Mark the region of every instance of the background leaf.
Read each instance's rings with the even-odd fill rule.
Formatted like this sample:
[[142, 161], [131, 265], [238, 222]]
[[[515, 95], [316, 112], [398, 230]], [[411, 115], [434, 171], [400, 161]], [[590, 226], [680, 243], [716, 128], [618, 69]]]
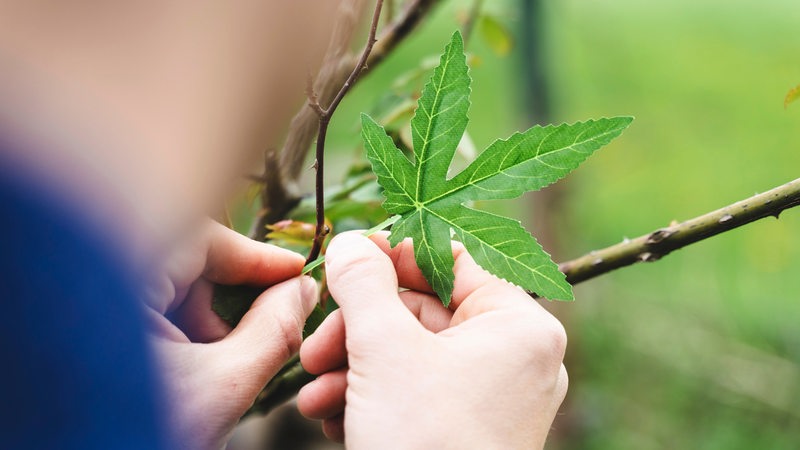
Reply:
[[505, 56], [509, 54], [514, 45], [514, 40], [512, 32], [499, 20], [495, 17], [485, 13], [480, 16], [479, 23], [479, 28], [480, 34], [483, 39], [489, 46], [496, 55], [500, 56]]
[[784, 101], [784, 107], [786, 108], [790, 104], [800, 98], [800, 85], [797, 85], [797, 86], [790, 90], [786, 95]]

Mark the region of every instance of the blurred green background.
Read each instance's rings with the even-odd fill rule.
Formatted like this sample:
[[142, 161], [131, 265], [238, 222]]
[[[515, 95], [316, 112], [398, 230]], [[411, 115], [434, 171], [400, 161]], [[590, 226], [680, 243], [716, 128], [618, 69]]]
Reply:
[[[492, 208], [512, 211], [536, 232], [531, 216], [540, 215], [558, 226], [548, 249], [561, 261], [720, 207], [800, 176], [800, 103], [783, 109], [783, 95], [800, 81], [800, 1], [688, 0], [658, 1], [612, 0], [544, 0], [543, 23], [528, 23], [519, 15], [520, 0], [484, 2], [484, 7], [514, 31], [518, 43], [510, 55], [498, 56], [475, 34], [468, 47], [474, 58], [470, 133], [479, 151], [494, 139], [533, 125], [526, 113], [519, 39], [521, 27], [540, 27], [554, 123], [614, 115], [634, 115], [636, 120], [628, 131], [562, 182], [558, 211], [533, 210], [520, 217], [518, 205], [500, 204]], [[800, 210], [789, 210], [778, 220], [764, 220], [682, 250], [656, 263], [627, 268], [577, 286], [577, 302], [556, 306], [555, 313], [567, 325], [570, 337], [567, 361], [571, 385], [564, 413], [556, 421], [549, 449], [653, 449], [676, 448], [721, 449], [798, 448], [800, 437]], [[349, 163], [358, 140], [358, 112], [370, 110], [398, 77], [418, 66], [425, 57], [436, 56], [471, 5], [470, 1], [453, 1], [444, 7], [349, 96], [336, 115], [330, 143], [338, 152], [330, 161], [329, 178], [334, 182]]]

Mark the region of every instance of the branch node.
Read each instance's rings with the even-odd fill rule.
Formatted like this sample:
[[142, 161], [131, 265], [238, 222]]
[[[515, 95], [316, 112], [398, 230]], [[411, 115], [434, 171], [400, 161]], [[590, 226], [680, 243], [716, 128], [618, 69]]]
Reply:
[[645, 242], [648, 245], [654, 245], [658, 244], [662, 242], [674, 234], [676, 232], [665, 228], [662, 228], [651, 233]]
[[569, 283], [575, 284], [635, 263], [656, 261], [673, 252], [686, 246], [766, 217], [779, 218], [782, 211], [800, 206], [800, 178], [786, 184], [697, 217], [659, 229], [633, 239], [625, 238], [622, 242], [600, 250], [596, 250], [570, 261], [563, 262], [558, 266], [566, 276]]
[[319, 98], [313, 87], [313, 77], [309, 72], [307, 79], [306, 93], [308, 100], [308, 106], [320, 117], [324, 116], [326, 112], [319, 103]]
[[641, 262], [653, 262], [659, 260], [662, 256], [661, 254], [648, 252], [643, 252], [638, 255], [637, 259]]

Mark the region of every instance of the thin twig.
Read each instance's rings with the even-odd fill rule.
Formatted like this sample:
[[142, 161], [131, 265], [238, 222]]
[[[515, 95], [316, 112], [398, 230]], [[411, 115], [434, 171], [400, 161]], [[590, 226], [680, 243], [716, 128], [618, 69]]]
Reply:
[[594, 251], [573, 260], [560, 264], [560, 269], [567, 277], [568, 282], [575, 284], [635, 263], [657, 261], [672, 252], [691, 244], [769, 216], [778, 217], [782, 211], [800, 205], [800, 178], [781, 186], [695, 218], [659, 229], [645, 235], [599, 250]]
[[[305, 157], [317, 131], [317, 113], [304, 106], [291, 121], [286, 140], [274, 163], [270, 165], [267, 173], [281, 180], [265, 187], [261, 194], [262, 208], [253, 224], [250, 235], [255, 239], [263, 240], [265, 226], [283, 218], [299, 201], [298, 196], [290, 191], [303, 170]], [[433, 7], [443, 2], [443, 0], [414, 0], [408, 4], [390, 25], [384, 26], [368, 58], [366, 65], [361, 72], [362, 76], [377, 67], [417, 26]], [[342, 84], [358, 63], [356, 57], [342, 52], [338, 47], [345, 40], [344, 32], [354, 28], [351, 22], [357, 16], [348, 12], [340, 17], [342, 36], [334, 39], [325, 63], [317, 76], [314, 91], [320, 97], [319, 101], [330, 101], [334, 95], [334, 89]], [[355, 78], [354, 83], [362, 78]], [[337, 46], [333, 48], [334, 40]]]
[[405, 39], [428, 14], [431, 9], [444, 1], [442, 0], [413, 0], [405, 9], [402, 15], [397, 21], [393, 22], [392, 26], [384, 29], [378, 39], [379, 42], [374, 46], [373, 50], [369, 56], [366, 69], [368, 71], [374, 68], [377, 64], [385, 59], [397, 45]]
[[353, 70], [327, 108], [323, 108], [319, 103], [318, 98], [313, 89], [313, 83], [309, 81], [308, 94], [310, 107], [316, 112], [319, 122], [314, 166], [316, 170], [315, 188], [316, 202], [316, 230], [311, 250], [307, 259], [306, 264], [313, 262], [319, 256], [325, 238], [330, 231], [325, 223], [324, 192], [324, 161], [325, 141], [330, 120], [336, 109], [355, 82], [366, 65], [369, 56], [376, 41], [376, 36], [383, 0], [377, 0], [371, 23], [368, 39], [362, 54]]

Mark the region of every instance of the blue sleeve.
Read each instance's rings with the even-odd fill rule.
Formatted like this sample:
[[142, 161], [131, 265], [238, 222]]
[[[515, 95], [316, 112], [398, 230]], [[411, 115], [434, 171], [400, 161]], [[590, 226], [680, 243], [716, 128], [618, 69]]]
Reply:
[[142, 314], [136, 302], [137, 294], [119, 261], [86, 226], [67, 209], [46, 196], [37, 195], [12, 182], [0, 171], [0, 352], [0, 449], [159, 449], [167, 447], [154, 365], [146, 344]]

